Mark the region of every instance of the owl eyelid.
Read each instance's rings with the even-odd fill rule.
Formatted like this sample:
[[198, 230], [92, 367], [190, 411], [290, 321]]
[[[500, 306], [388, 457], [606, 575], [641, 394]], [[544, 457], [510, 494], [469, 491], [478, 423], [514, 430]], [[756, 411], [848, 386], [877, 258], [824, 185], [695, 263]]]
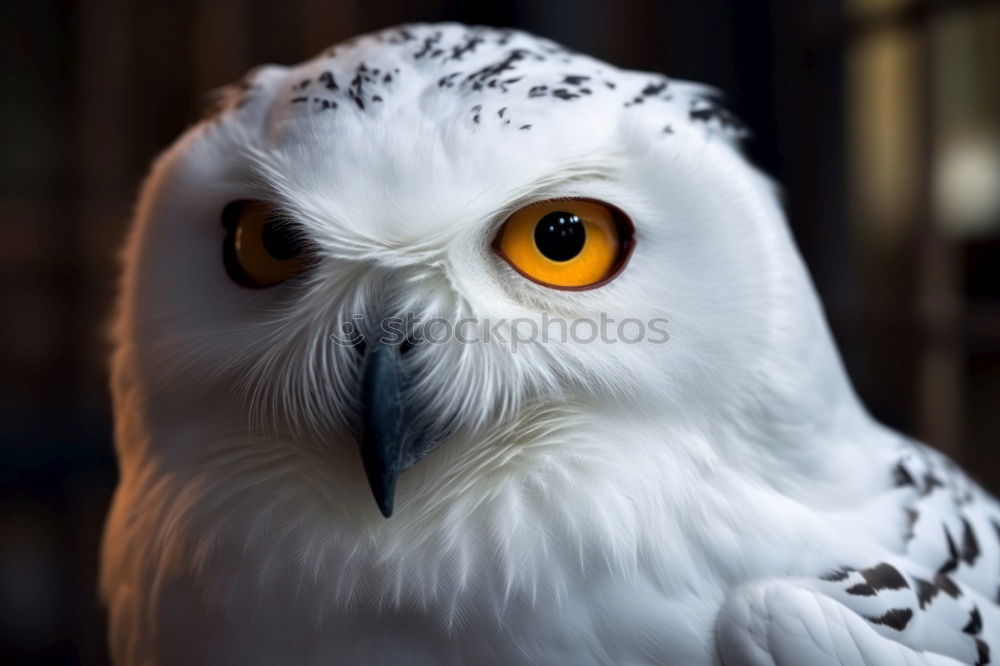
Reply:
[[[257, 204], [263, 204], [272, 208], [279, 208], [279, 204], [263, 199], [237, 199], [231, 201], [224, 206], [220, 218], [223, 227], [230, 231], [234, 229], [244, 208], [250, 205]], [[285, 223], [294, 224], [298, 224], [292, 217], [282, 214], [273, 216]]]
[[[586, 291], [599, 288], [606, 285], [621, 275], [631, 259], [635, 246], [635, 226], [630, 217], [619, 207], [600, 199], [585, 197], [557, 197], [530, 201], [512, 210], [504, 219], [494, 234], [491, 247], [496, 255], [503, 259], [506, 264], [521, 276], [534, 283], [547, 288], [563, 291]], [[506, 225], [520, 210], [548, 202], [588, 202], [603, 206], [610, 211], [615, 222], [621, 244], [617, 260], [607, 276], [596, 282], [585, 285], [570, 286], [547, 283], [532, 276], [519, 267], [508, 257], [504, 254], [500, 246], [502, 233]]]

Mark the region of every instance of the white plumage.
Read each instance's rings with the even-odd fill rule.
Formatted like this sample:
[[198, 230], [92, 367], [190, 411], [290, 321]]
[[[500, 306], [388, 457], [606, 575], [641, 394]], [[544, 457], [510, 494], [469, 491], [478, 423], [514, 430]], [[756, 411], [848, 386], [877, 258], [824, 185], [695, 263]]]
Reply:
[[[523, 33], [449, 24], [398, 28], [359, 38], [298, 67], [260, 67], [222, 97], [215, 115], [192, 128], [158, 160], [145, 186], [127, 251], [112, 370], [121, 479], [107, 528], [101, 586], [110, 610], [112, 654], [118, 664], [985, 664], [1000, 647], [1000, 507], [943, 457], [872, 422], [850, 388], [770, 182], [743, 159], [735, 147], [741, 130], [705, 87], [614, 67]], [[667, 344], [545, 343], [418, 344], [406, 357], [408, 401], [419, 403], [423, 429], [447, 434], [432, 453], [399, 477], [394, 516], [384, 519], [373, 502], [358, 451], [360, 354], [329, 339], [342, 323], [407, 312], [419, 319], [537, 320], [545, 313], [567, 319], [668, 319]], [[550, 289], [522, 277], [490, 245], [509, 213], [530, 202], [564, 197], [606, 201], [626, 212], [635, 227], [635, 250], [621, 276], [596, 289], [577, 291]], [[245, 289], [226, 277], [221, 211], [240, 199], [272, 202], [316, 250], [306, 274], [267, 289]]]

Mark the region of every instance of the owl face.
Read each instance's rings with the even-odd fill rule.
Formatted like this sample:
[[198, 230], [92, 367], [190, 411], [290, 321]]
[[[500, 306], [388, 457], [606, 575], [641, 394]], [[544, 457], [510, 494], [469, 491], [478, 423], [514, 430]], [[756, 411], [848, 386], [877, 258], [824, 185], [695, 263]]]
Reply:
[[[199, 437], [168, 437], [168, 457], [192, 462], [224, 448], [276, 447], [334, 485], [366, 480], [383, 514], [392, 514], [397, 480], [430, 464], [462, 471], [467, 482], [502, 468], [504, 456], [572, 456], [581, 441], [594, 441], [593, 424], [657, 423], [666, 428], [738, 415], [776, 387], [772, 379], [801, 357], [810, 335], [788, 303], [813, 301], [769, 185], [733, 148], [740, 131], [706, 88], [614, 67], [521, 32], [442, 25], [397, 28], [357, 39], [296, 67], [262, 67], [225, 93], [213, 115], [192, 129], [158, 161], [146, 185], [131, 238], [119, 331], [119, 356], [142, 370], [130, 377], [162, 422], [204, 425]], [[631, 442], [602, 439], [602, 445], [628, 449]], [[373, 513], [369, 497], [351, 510]]]

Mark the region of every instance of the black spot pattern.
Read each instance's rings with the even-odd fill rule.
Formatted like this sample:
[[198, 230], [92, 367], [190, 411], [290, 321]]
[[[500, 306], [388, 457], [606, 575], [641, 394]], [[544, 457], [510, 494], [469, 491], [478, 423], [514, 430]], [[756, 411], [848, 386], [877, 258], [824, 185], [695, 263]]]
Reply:
[[334, 91], [339, 90], [335, 77], [331, 71], [323, 71], [318, 78], [319, 80], [327, 90]]
[[915, 527], [919, 517], [919, 513], [917, 510], [907, 506], [904, 510], [906, 518], [906, 528], [903, 536], [905, 542], [908, 542], [914, 538], [915, 534]]
[[365, 109], [366, 86], [375, 82], [375, 78], [378, 74], [378, 70], [369, 70], [365, 63], [361, 62], [357, 67], [356, 73], [354, 77], [351, 81], [347, 91], [350, 98], [358, 107], [361, 111]]
[[893, 472], [894, 483], [897, 487], [912, 486], [916, 486], [916, 482], [912, 476], [902, 463], [899, 463], [894, 467]]
[[[735, 144], [743, 136], [741, 125], [718, 103], [718, 96], [696, 85], [671, 83], [667, 78], [618, 70], [577, 54], [554, 42], [512, 30], [451, 25], [405, 25], [352, 39], [326, 50], [312, 68], [286, 84], [291, 92], [286, 98], [296, 112], [330, 112], [330, 118], [346, 112], [376, 113], [378, 108], [392, 106], [392, 96], [405, 89], [409, 101], [416, 88], [406, 77], [428, 78], [440, 89], [464, 97], [483, 96], [478, 102], [482, 108], [471, 116], [470, 128], [483, 125], [527, 131], [551, 116], [558, 123], [558, 112], [552, 106], [525, 118], [525, 100], [540, 103], [552, 101], [578, 107], [588, 98], [618, 99], [624, 107], [646, 105], [645, 113], [664, 113], [676, 122], [653, 124], [656, 137], [672, 137], [684, 123]], [[501, 98], [484, 94], [511, 95], [511, 104], [497, 103]], [[229, 101], [220, 107], [223, 112], [238, 106]], [[241, 106], [250, 97], [241, 95]], [[679, 89], [678, 102], [671, 102]]]
[[[897, 569], [886, 563], [880, 563], [874, 567], [857, 571], [865, 581], [857, 583], [847, 588], [846, 593], [855, 596], [874, 596], [881, 590], [895, 590], [909, 588], [909, 584]], [[849, 575], [850, 569], [843, 569], [843, 578], [836, 579], [826, 578], [824, 580], [843, 580]]]
[[442, 31], [437, 31], [429, 36], [424, 38], [422, 48], [414, 53], [413, 54], [413, 58], [418, 60], [425, 57], [429, 54], [433, 57], [443, 52], [442, 50], [434, 47], [441, 41], [442, 35]]
[[624, 107], [629, 107], [644, 103], [648, 99], [655, 98], [659, 98], [665, 101], [672, 101], [672, 96], [666, 93], [670, 82], [665, 78], [647, 83], [639, 92], [639, 93], [624, 103]]
[[860, 573], [869, 585], [876, 590], [893, 590], [909, 588], [909, 584], [896, 568], [886, 563], [881, 563], [872, 568], [861, 570]]
[[962, 595], [961, 591], [951, 578], [947, 574], [938, 572], [935, 577], [934, 582], [939, 589], [949, 596], [957, 599]]
[[[887, 465], [886, 474], [893, 488], [915, 488], [915, 493], [898, 493], [906, 551], [898, 561], [880, 563], [868, 568], [842, 567], [818, 576], [824, 585], [837, 586], [832, 596], [874, 625], [901, 632], [910, 628], [906, 643], [916, 648], [940, 653], [962, 663], [989, 663], [991, 652], [990, 642], [996, 638], [997, 627], [990, 627], [991, 614], [984, 613], [983, 603], [1000, 603], [1000, 571], [989, 572], [985, 579], [981, 567], [984, 559], [995, 562], [1000, 546], [1000, 505], [988, 497], [953, 464], [941, 455], [908, 442], [897, 461]], [[981, 519], [986, 518], [993, 524], [997, 539], [984, 540]], [[913, 628], [919, 613], [921, 625]], [[910, 561], [914, 571], [907, 571]]]
[[924, 609], [934, 598], [940, 592], [940, 588], [936, 585], [920, 578], [914, 579], [920, 609]]
[[950, 531], [946, 525], [943, 528], [948, 551], [948, 557], [939, 569], [939, 573], [944, 574], [954, 571], [958, 568], [959, 557], [956, 545]]
[[438, 86], [442, 88], [449, 88], [454, 87], [456, 78], [461, 76], [462, 72], [458, 71], [446, 75], [442, 77], [438, 80]]
[[924, 492], [927, 493], [933, 492], [935, 488], [945, 488], [945, 483], [931, 472], [928, 472], [924, 477]]
[[877, 594], [876, 590], [869, 583], [858, 583], [846, 589], [846, 593], [856, 596], [873, 596]]
[[973, 635], [980, 633], [982, 629], [982, 619], [978, 607], [973, 607], [967, 625], [961, 630], [965, 633]]
[[980, 554], [979, 544], [974, 531], [967, 519], [962, 517], [963, 529], [961, 558], [967, 565], [974, 565]]
[[[466, 80], [473, 90], [481, 90], [492, 82], [500, 80], [501, 75], [508, 71], [515, 69], [518, 62], [530, 57], [541, 61], [545, 58], [525, 49], [513, 49], [500, 61], [486, 66], [468, 75]], [[512, 83], [508, 79], [505, 83]]]
[[984, 666], [990, 663], [990, 646], [980, 639], [976, 639], [975, 644], [976, 642], [977, 654], [978, 658], [975, 666]]
[[477, 46], [485, 41], [483, 37], [474, 34], [467, 37], [465, 42], [460, 45], [453, 46], [450, 59], [455, 60], [461, 60], [467, 53], [471, 53], [475, 51]]
[[899, 631], [903, 631], [913, 616], [913, 611], [907, 607], [900, 609], [890, 609], [884, 614], [880, 616], [865, 616], [867, 620], [874, 624], [883, 625]]

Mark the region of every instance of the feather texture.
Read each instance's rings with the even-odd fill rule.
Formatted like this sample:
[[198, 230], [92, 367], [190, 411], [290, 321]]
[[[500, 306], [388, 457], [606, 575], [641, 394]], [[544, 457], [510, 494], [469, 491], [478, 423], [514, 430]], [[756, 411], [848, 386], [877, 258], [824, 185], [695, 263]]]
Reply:
[[[101, 588], [110, 611], [111, 647], [116, 663], [599, 664], [987, 663], [997, 646], [1000, 557], [996, 503], [940, 456], [872, 422], [852, 392], [770, 182], [738, 153], [742, 128], [708, 87], [615, 67], [522, 32], [446, 24], [398, 27], [359, 38], [295, 67], [263, 66], [220, 95], [212, 113], [159, 158], [145, 184], [126, 252], [111, 371], [121, 478], [106, 531]], [[416, 345], [404, 361], [413, 380], [406, 396], [447, 439], [398, 480], [396, 514], [386, 521], [372, 502], [357, 448], [359, 354], [330, 339], [348, 321], [371, 329], [382, 317], [405, 314], [418, 320], [475, 321], [490, 340]], [[490, 249], [509, 213], [532, 201], [575, 197], [607, 201], [626, 213], [636, 228], [634, 256], [620, 276], [598, 289], [560, 292], [524, 279]], [[226, 277], [220, 213], [231, 201], [269, 200], [313, 244], [316, 259], [304, 275], [268, 289], [244, 289]], [[550, 339], [517, 342], [514, 321], [543, 326], [549, 316], [572, 322], [665, 320], [670, 337], [664, 344]]]

